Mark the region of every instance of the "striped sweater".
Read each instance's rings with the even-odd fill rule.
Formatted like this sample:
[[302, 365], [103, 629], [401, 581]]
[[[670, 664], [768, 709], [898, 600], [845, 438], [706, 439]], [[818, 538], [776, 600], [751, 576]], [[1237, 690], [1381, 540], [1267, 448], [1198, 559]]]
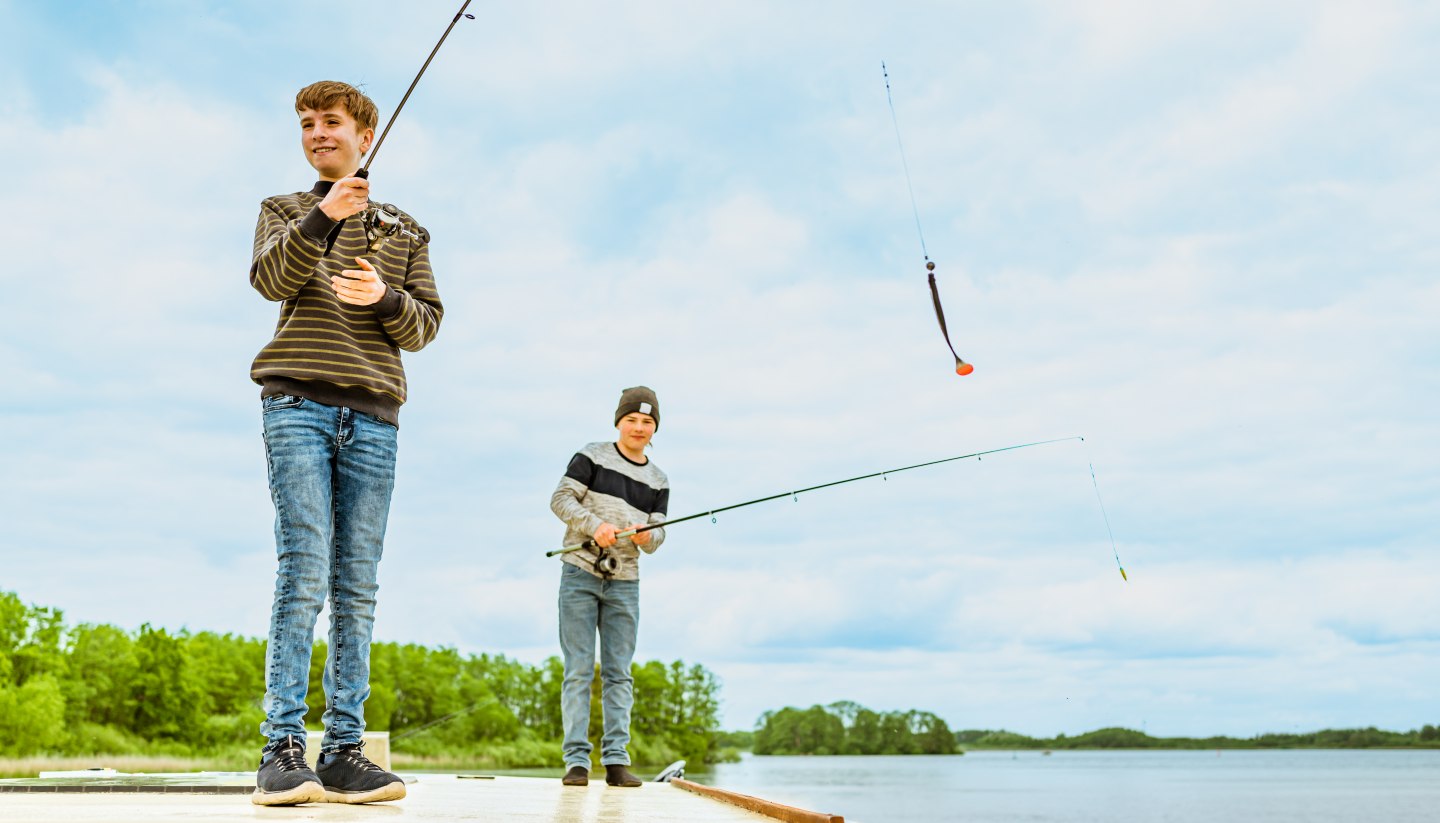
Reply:
[[[563, 546], [578, 545], [589, 539], [602, 524], [608, 522], [623, 529], [633, 524], [663, 522], [668, 509], [669, 495], [668, 477], [651, 461], [640, 465], [623, 456], [614, 442], [590, 443], [573, 456], [551, 499], [551, 510], [567, 525]], [[607, 550], [607, 555], [615, 557], [618, 564], [614, 579], [639, 580], [637, 545], [629, 538], [622, 538]], [[596, 551], [585, 549], [560, 555], [564, 561], [600, 577], [593, 566]], [[661, 528], [650, 531], [651, 540], [638, 548], [652, 554], [665, 539], [665, 530]]]
[[[428, 244], [401, 233], [388, 238], [377, 253], [369, 254], [360, 215], [335, 223], [317, 208], [332, 184], [321, 180], [311, 191], [275, 196], [263, 200], [256, 228], [250, 279], [254, 288], [268, 300], [283, 302], [274, 337], [255, 358], [249, 375], [262, 386], [262, 396], [293, 393], [331, 406], [346, 406], [398, 424], [398, 412], [408, 392], [399, 350], [418, 351], [434, 339], [444, 312], [429, 264]], [[356, 269], [355, 257], [365, 256], [390, 288], [389, 293], [373, 306], [355, 306], [338, 301], [328, 278], [346, 269]], [[415, 220], [401, 213], [402, 228], [418, 234]]]

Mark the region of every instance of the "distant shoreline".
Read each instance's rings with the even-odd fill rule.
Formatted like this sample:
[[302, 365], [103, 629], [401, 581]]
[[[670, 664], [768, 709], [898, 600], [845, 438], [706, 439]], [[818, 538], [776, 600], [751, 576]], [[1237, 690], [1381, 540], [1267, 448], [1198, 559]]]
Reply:
[[1303, 733], [1268, 733], [1249, 738], [1218, 736], [1202, 738], [1180, 737], [1152, 737], [1141, 731], [1118, 727], [1100, 729], [1071, 737], [1062, 734], [1052, 738], [1034, 738], [1002, 730], [963, 730], [955, 733], [957, 744], [964, 750], [1095, 750], [1118, 749], [1143, 750], [1226, 750], [1315, 749], [1353, 750], [1368, 749], [1440, 749], [1440, 729], [1428, 724], [1420, 728], [1406, 732], [1387, 731], [1376, 728], [1327, 729]]
[[1390, 731], [1374, 727], [1327, 729], [1298, 733], [1269, 732], [1243, 738], [1218, 735], [1203, 737], [1153, 737], [1143, 731], [1121, 727], [1107, 727], [1072, 736], [1062, 733], [1050, 738], [1034, 737], [1002, 729], [967, 729], [952, 732], [943, 719], [930, 712], [916, 710], [876, 712], [850, 701], [839, 701], [826, 706], [816, 705], [804, 710], [789, 707], [763, 713], [755, 731], [719, 732], [716, 740], [722, 746], [751, 751], [757, 755], [867, 755], [954, 754], [969, 751], [1162, 750], [1287, 750], [1440, 749], [1440, 728], [1431, 723], [1408, 731]]

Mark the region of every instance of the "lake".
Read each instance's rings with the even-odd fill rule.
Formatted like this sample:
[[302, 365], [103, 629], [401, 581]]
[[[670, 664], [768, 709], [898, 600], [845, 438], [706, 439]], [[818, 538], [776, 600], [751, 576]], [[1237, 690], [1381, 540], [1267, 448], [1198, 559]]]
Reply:
[[1211, 751], [1057, 751], [1048, 757], [1038, 752], [972, 752], [963, 756], [926, 756], [744, 757], [741, 763], [715, 765], [711, 771], [688, 775], [697, 781], [813, 810], [844, 815], [847, 823], [1129, 823], [1144, 821], [1171, 823], [1335, 823], [1357, 821], [1440, 821], [1440, 750], [1275, 750]]

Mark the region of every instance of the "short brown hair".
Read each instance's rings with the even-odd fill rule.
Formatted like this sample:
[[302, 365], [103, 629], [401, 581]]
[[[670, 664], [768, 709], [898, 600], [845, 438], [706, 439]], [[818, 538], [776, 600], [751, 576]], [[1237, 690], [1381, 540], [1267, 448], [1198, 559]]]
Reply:
[[375, 128], [378, 121], [378, 110], [371, 99], [354, 86], [340, 81], [319, 81], [303, 88], [296, 94], [295, 109], [297, 113], [309, 109], [319, 111], [338, 106], [343, 108], [356, 122], [361, 131]]

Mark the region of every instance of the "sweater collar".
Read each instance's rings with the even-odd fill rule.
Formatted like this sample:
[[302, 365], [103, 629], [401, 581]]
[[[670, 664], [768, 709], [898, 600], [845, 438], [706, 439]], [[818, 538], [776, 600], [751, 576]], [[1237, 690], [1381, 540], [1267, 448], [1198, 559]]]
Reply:
[[322, 197], [326, 196], [334, 185], [334, 181], [318, 180], [311, 190], [312, 194]]

